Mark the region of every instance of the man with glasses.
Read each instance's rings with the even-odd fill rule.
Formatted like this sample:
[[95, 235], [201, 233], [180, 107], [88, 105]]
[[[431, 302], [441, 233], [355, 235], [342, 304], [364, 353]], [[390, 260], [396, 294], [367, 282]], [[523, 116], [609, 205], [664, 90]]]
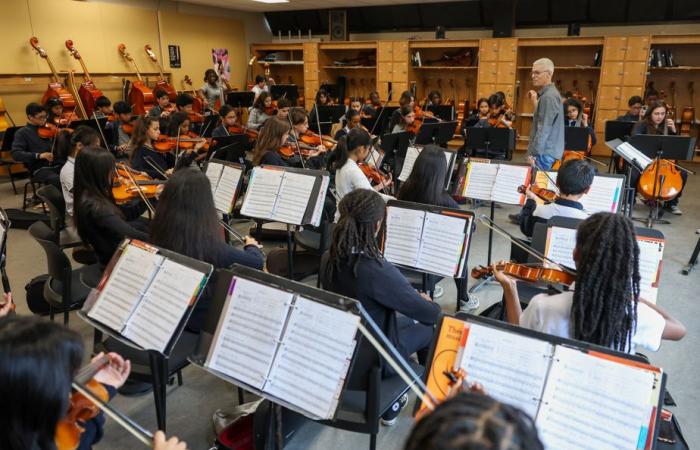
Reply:
[[36, 103], [30, 103], [25, 107], [28, 123], [16, 132], [12, 145], [11, 154], [14, 160], [23, 163], [27, 168], [33, 181], [46, 184], [52, 184], [60, 190], [60, 165], [52, 166], [54, 159], [51, 140], [40, 137], [38, 130], [46, 124], [48, 114], [42, 106]]
[[552, 81], [554, 66], [553, 62], [547, 58], [541, 58], [533, 63], [531, 77], [533, 86], [537, 91], [533, 90], [529, 91], [528, 95], [532, 101], [536, 103], [533, 116], [533, 120], [529, 136], [528, 155], [530, 161], [534, 163], [536, 168], [540, 170], [549, 170], [557, 159], [561, 159], [564, 149], [564, 117], [561, 96]]

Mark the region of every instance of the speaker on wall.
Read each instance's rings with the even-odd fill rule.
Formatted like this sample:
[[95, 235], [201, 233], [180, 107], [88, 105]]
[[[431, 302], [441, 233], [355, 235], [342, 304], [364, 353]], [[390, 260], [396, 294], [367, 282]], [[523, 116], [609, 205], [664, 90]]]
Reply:
[[445, 27], [443, 26], [437, 26], [436, 30], [436, 34], [435, 38], [438, 39], [444, 39], [446, 38], [446, 34]]
[[567, 32], [567, 36], [580, 36], [581, 25], [578, 23], [569, 23], [568, 26]]
[[347, 11], [344, 9], [331, 9], [329, 12], [329, 32], [331, 41], [344, 41], [348, 40]]

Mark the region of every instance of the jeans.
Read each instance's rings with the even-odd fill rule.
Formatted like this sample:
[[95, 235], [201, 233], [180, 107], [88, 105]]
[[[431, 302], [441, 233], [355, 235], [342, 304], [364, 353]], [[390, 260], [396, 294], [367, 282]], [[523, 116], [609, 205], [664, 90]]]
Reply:
[[545, 171], [549, 171], [556, 160], [555, 158], [547, 155], [535, 155], [534, 157], [536, 162], [537, 168]]

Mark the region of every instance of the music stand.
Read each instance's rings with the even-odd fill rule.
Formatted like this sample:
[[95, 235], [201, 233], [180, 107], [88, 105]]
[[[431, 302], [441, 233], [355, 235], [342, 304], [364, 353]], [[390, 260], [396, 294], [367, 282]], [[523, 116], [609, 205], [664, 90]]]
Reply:
[[242, 164], [245, 168], [246, 147], [249, 137], [245, 134], [236, 134], [230, 136], [218, 137], [213, 139], [216, 144], [210, 146], [209, 152], [207, 156], [207, 160], [212, 157], [226, 161]]
[[338, 84], [321, 84], [319, 89], [321, 90], [325, 90], [328, 94], [329, 97], [333, 99], [338, 98], [339, 98], [340, 94], [340, 88]]
[[298, 89], [297, 85], [293, 84], [279, 84], [270, 86], [270, 94], [273, 100], [278, 100], [283, 97], [288, 99], [292, 105], [296, 105], [299, 97]]
[[[345, 105], [315, 105], [311, 114], [312, 118], [315, 110], [317, 120], [310, 120], [310, 128], [314, 131], [321, 134], [330, 134], [333, 123], [338, 123], [345, 113]], [[319, 122], [322, 131], [318, 130]]]
[[438, 117], [444, 121], [450, 121], [454, 120], [455, 116], [454, 111], [454, 106], [450, 105], [429, 105], [426, 109], [434, 115]]
[[377, 117], [372, 127], [367, 127], [371, 134], [382, 134], [386, 132], [390, 132], [393, 130], [388, 130], [388, 128], [395, 110], [396, 111], [400, 108], [397, 106], [384, 106], [377, 111]]
[[429, 122], [425, 122], [421, 125], [415, 140], [415, 145], [425, 145], [434, 143], [434, 138], [437, 133], [438, 127], [440, 123], [436, 121]]
[[226, 96], [226, 104], [236, 108], [248, 108], [252, 107], [255, 99], [255, 92], [245, 91], [247, 92], [229, 92]]
[[202, 123], [200, 127], [200, 133], [201, 137], [205, 137], [206, 138], [211, 137], [213, 131], [216, 127], [220, 121], [219, 115], [210, 114], [210, 115], [204, 117], [204, 121]]
[[468, 132], [465, 139], [465, 148], [475, 151], [483, 150], [486, 158], [491, 159], [508, 160], [512, 160], [512, 153], [515, 148], [515, 130], [508, 128], [479, 128], [471, 127]]
[[565, 146], [564, 148], [570, 151], [588, 151], [589, 132], [588, 128], [584, 127], [575, 127], [567, 126], [565, 129]]
[[[636, 122], [610, 120], [605, 122], [605, 132], [604, 134], [606, 142], [618, 139], [622, 141], [627, 141], [631, 135], [632, 130]], [[610, 173], [615, 162], [614, 156], [610, 161], [608, 171]]]

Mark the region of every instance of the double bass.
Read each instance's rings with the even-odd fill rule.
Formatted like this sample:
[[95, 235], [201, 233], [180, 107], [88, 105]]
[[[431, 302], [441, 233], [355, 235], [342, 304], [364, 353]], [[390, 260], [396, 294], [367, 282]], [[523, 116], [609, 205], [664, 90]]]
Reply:
[[176, 101], [177, 93], [174, 87], [170, 84], [168, 82], [163, 73], [163, 69], [161, 65], [151, 47], [149, 43], [144, 46], [145, 51], [148, 56], [157, 66], [159, 74], [159, 78], [156, 83], [155, 90], [159, 89], [167, 92], [169, 98], [171, 102]]
[[131, 83], [131, 88], [128, 95], [128, 100], [132, 107], [134, 114], [139, 115], [145, 115], [155, 104], [155, 100], [153, 92], [145, 83], [142, 78], [133, 57], [128, 53], [124, 44], [119, 44], [118, 49], [119, 53], [131, 64], [136, 74], [137, 79]]
[[91, 78], [83, 59], [77, 49], [76, 49], [72, 40], [66, 40], [65, 43], [66, 47], [70, 53], [80, 64], [83, 71], [84, 80], [81, 84], [78, 90], [78, 95], [85, 110], [85, 112], [88, 118], [92, 117], [94, 111], [97, 98], [98, 98], [104, 95], [95, 85]]
[[62, 119], [66, 119], [67, 122], [76, 117], [75, 112], [77, 104], [74, 97], [60, 80], [56, 70], [46, 52], [39, 44], [39, 40], [35, 37], [31, 37], [29, 41], [32, 47], [42, 59], [46, 60], [52, 75], [53, 81], [49, 83], [48, 87], [41, 99], [41, 103], [45, 104], [49, 98], [59, 98], [63, 106], [63, 115]]

